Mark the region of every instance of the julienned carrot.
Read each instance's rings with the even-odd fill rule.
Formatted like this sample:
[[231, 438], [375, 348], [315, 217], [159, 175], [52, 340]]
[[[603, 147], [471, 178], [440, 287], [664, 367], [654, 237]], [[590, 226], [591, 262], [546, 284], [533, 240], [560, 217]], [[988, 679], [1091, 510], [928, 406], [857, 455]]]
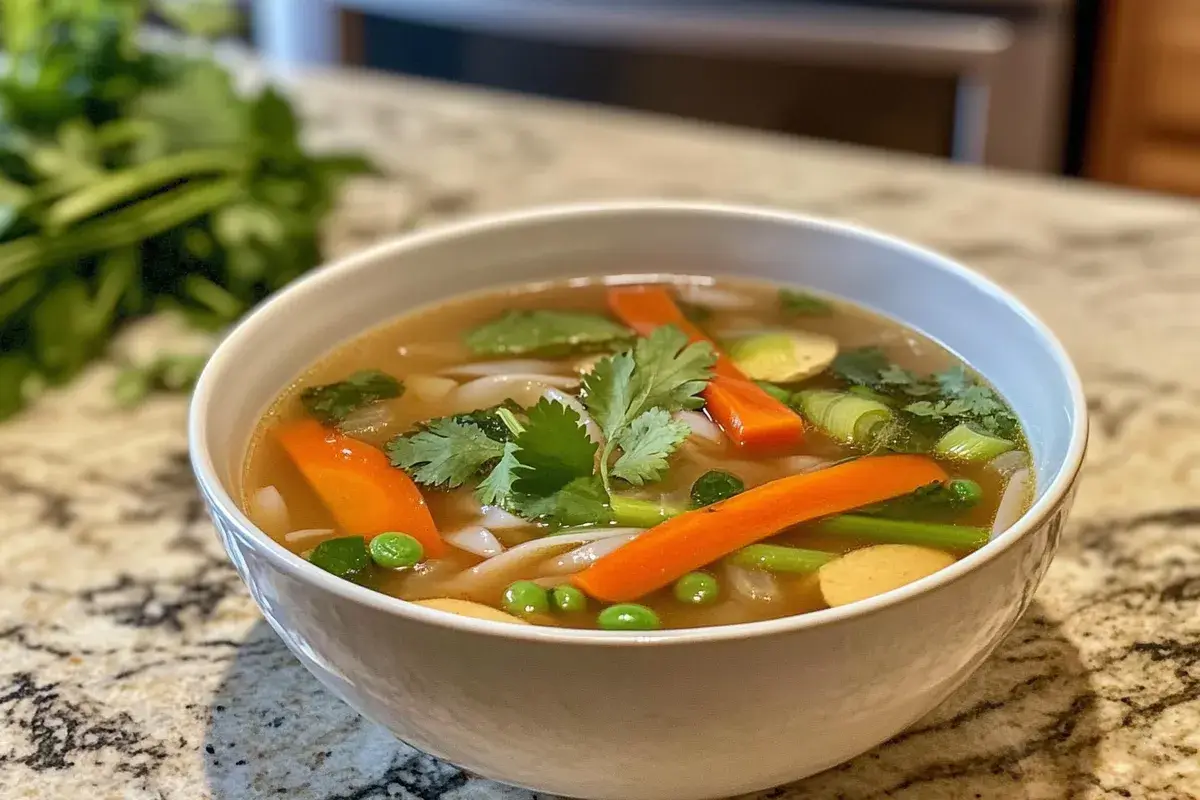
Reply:
[[[781, 451], [798, 445], [803, 437], [804, 427], [802, 419], [784, 404], [769, 395], [740, 372], [729, 357], [717, 349], [718, 359], [714, 369], [715, 376], [703, 393], [709, 414], [738, 446], [752, 452]], [[711, 341], [702, 331], [685, 318], [666, 288], [657, 285], [611, 287], [608, 291], [608, 303], [614, 314], [640, 334], [647, 335], [661, 325], [674, 325], [685, 333], [691, 341]]]
[[593, 598], [613, 603], [633, 601], [731, 553], [793, 525], [905, 495], [931, 483], [948, 481], [947, 473], [931, 459], [917, 455], [887, 455], [861, 458], [814, 472], [785, 477], [757, 487], [719, 503], [671, 518], [597, 561], [573, 577], [573, 583]]
[[405, 473], [391, 466], [385, 454], [371, 445], [335, 432], [311, 419], [281, 424], [275, 431], [275, 437], [306, 480], [332, 514], [338, 526], [348, 534], [372, 538], [378, 534], [391, 531], [407, 533], [420, 541], [427, 557], [436, 558], [444, 554], [445, 546], [419, 489]]

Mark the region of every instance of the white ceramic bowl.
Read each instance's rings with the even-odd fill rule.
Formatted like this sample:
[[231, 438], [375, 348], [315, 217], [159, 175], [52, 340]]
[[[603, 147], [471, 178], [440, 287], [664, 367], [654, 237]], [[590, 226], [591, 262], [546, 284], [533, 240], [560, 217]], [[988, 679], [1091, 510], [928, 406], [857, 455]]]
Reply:
[[[324, 268], [284, 290], [251, 314], [218, 348], [196, 388], [189, 423], [193, 467], [226, 551], [269, 623], [308, 669], [336, 695], [408, 743], [478, 774], [515, 785], [577, 797], [649, 800], [726, 796], [789, 782], [838, 764], [896, 735], [942, 701], [983, 661], [1026, 609], [1055, 549], [1086, 445], [1086, 408], [1078, 377], [1059, 343], [1029, 311], [998, 287], [945, 258], [893, 239], [849, 226], [762, 210], [658, 201], [559, 208], [488, 218], [401, 238]], [[636, 634], [515, 626], [460, 617], [412, 605], [335, 578], [285, 550], [253, 525], [237, 506], [245, 451], [255, 423], [276, 394], [331, 348], [410, 309], [483, 287], [584, 276], [642, 272], [743, 275], [806, 286], [853, 300], [913, 326], [946, 345], [987, 376], [1009, 398], [1028, 430], [1039, 480], [1036, 503], [1019, 523], [985, 547], [935, 575], [861, 603], [785, 619], [721, 627]]]

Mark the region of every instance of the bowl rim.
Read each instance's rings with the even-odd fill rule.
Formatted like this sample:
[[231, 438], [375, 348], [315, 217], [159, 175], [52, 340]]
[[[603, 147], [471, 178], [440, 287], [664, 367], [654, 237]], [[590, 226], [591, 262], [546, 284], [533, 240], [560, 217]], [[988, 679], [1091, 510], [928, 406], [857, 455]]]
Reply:
[[[191, 465], [201, 491], [215, 512], [231, 525], [234, 534], [284, 574], [352, 602], [417, 622], [469, 633], [505, 639], [560, 644], [612, 646], [654, 646], [736, 640], [791, 633], [841, 623], [905, 603], [954, 582], [991, 561], [1044, 524], [1069, 493], [1081, 468], [1088, 439], [1088, 410], [1081, 380], [1063, 345], [1043, 321], [1013, 295], [989, 279], [949, 257], [903, 239], [848, 222], [772, 208], [736, 204], [648, 199], [634, 199], [548, 205], [476, 216], [401, 235], [324, 264], [269, 297], [242, 320], [222, 340], [203, 369], [190, 402], [187, 425]], [[640, 632], [603, 631], [524, 625], [472, 618], [428, 608], [335, 577], [283, 547], [253, 523], [222, 485], [206, 443], [210, 409], [216, 408], [217, 376], [227, 362], [236, 362], [244, 340], [265, 323], [271, 310], [281, 307], [295, 293], [319, 291], [342, 278], [342, 273], [453, 239], [474, 236], [515, 225], [555, 223], [572, 219], [656, 213], [755, 219], [759, 221], [811, 227], [903, 253], [951, 274], [1007, 304], [1033, 328], [1068, 383], [1075, 418], [1065, 459], [1042, 496], [1010, 528], [978, 550], [931, 575], [885, 593], [843, 606], [769, 620], [707, 627]]]

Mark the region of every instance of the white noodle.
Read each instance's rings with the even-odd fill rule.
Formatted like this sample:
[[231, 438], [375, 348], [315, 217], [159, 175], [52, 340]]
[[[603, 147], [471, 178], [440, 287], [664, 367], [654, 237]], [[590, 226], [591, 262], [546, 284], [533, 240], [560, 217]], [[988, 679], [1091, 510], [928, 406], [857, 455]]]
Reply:
[[726, 565], [727, 578], [734, 593], [747, 599], [757, 602], [774, 602], [780, 598], [781, 592], [778, 582], [770, 572], [754, 569], [748, 569], [733, 565]]
[[503, 552], [504, 548], [492, 532], [485, 527], [479, 526], [471, 526], [444, 535], [445, 541], [455, 547], [486, 559], [496, 556]]
[[307, 548], [312, 547], [333, 536], [335, 532], [333, 529], [305, 529], [287, 532], [284, 536], [285, 542], [291, 545], [301, 544]]
[[407, 376], [404, 380], [408, 391], [419, 400], [424, 403], [431, 403], [439, 401], [457, 388], [459, 384], [452, 379], [433, 375], [415, 374]]
[[780, 468], [789, 474], [799, 474], [816, 471], [832, 464], [832, 461], [811, 455], [798, 455], [779, 459], [777, 462]]
[[736, 311], [750, 309], [754, 304], [753, 298], [731, 291], [710, 285], [698, 284], [681, 284], [676, 287], [677, 294], [684, 302], [711, 309], [725, 311]]
[[482, 525], [495, 530], [504, 530], [517, 528], [529, 525], [527, 521], [497, 506], [483, 506], [478, 510], [482, 513]]
[[724, 440], [724, 436], [719, 427], [703, 414], [695, 411], [679, 411], [674, 413], [673, 419], [687, 424], [691, 431], [691, 435], [715, 444], [721, 444]]
[[595, 528], [564, 534], [552, 534], [521, 544], [462, 573], [453, 582], [457, 591], [469, 591], [480, 584], [493, 580], [506, 571], [515, 569], [535, 559], [548, 557], [565, 549], [598, 540], [640, 533], [642, 528]]
[[987, 464], [988, 468], [993, 470], [1002, 476], [1009, 476], [1027, 465], [1028, 456], [1024, 451], [1018, 450], [1011, 450], [996, 457]]
[[534, 374], [565, 375], [571, 371], [571, 364], [546, 360], [524, 359], [510, 359], [462, 364], [440, 370], [439, 375], [469, 378], [523, 374], [530, 375]]
[[1012, 474], [1007, 483], [998, 508], [992, 530], [991, 538], [994, 538], [1014, 525], [1023, 514], [1028, 496], [1031, 472], [1027, 469], [1020, 469]]
[[493, 407], [508, 399], [512, 400], [523, 406], [534, 405], [546, 389], [553, 387], [572, 388], [578, 384], [578, 378], [539, 374], [516, 374], [483, 377], [459, 386], [450, 397], [453, 407], [462, 412]]
[[543, 392], [543, 397], [553, 402], [557, 402], [569, 407], [578, 413], [580, 417], [580, 424], [585, 427], [590, 440], [597, 444], [602, 445], [604, 441], [603, 435], [600, 429], [584, 406], [578, 399], [555, 388], [549, 388]]
[[601, 558], [637, 538], [640, 534], [634, 533], [624, 536], [611, 538], [589, 543], [567, 553], [558, 556], [549, 560], [539, 568], [538, 572], [543, 575], [559, 576], [573, 574], [582, 570]]
[[288, 508], [280, 492], [272, 485], [268, 485], [257, 490], [251, 497], [249, 505], [249, 515], [254, 523], [265, 532], [274, 536], [284, 535], [290, 529]]
[[351, 411], [339, 424], [338, 428], [343, 432], [350, 435], [359, 435], [379, 432], [391, 424], [394, 418], [391, 408], [385, 403], [375, 403]]

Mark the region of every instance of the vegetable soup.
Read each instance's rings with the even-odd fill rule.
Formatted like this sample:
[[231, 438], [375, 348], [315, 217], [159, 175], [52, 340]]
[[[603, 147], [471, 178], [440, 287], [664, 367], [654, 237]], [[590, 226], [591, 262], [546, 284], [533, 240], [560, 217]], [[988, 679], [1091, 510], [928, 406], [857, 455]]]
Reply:
[[344, 580], [449, 612], [519, 624], [635, 631], [751, 622], [840, 606], [902, 586], [946, 567], [1016, 521], [1030, 503], [1034, 482], [1021, 426], [1003, 397], [951, 353], [910, 329], [846, 303], [759, 282], [680, 277], [664, 283], [593, 281], [531, 286], [469, 295], [411, 313], [338, 349], [284, 392], [260, 424], [246, 465], [244, 500], [250, 519], [285, 547]]

